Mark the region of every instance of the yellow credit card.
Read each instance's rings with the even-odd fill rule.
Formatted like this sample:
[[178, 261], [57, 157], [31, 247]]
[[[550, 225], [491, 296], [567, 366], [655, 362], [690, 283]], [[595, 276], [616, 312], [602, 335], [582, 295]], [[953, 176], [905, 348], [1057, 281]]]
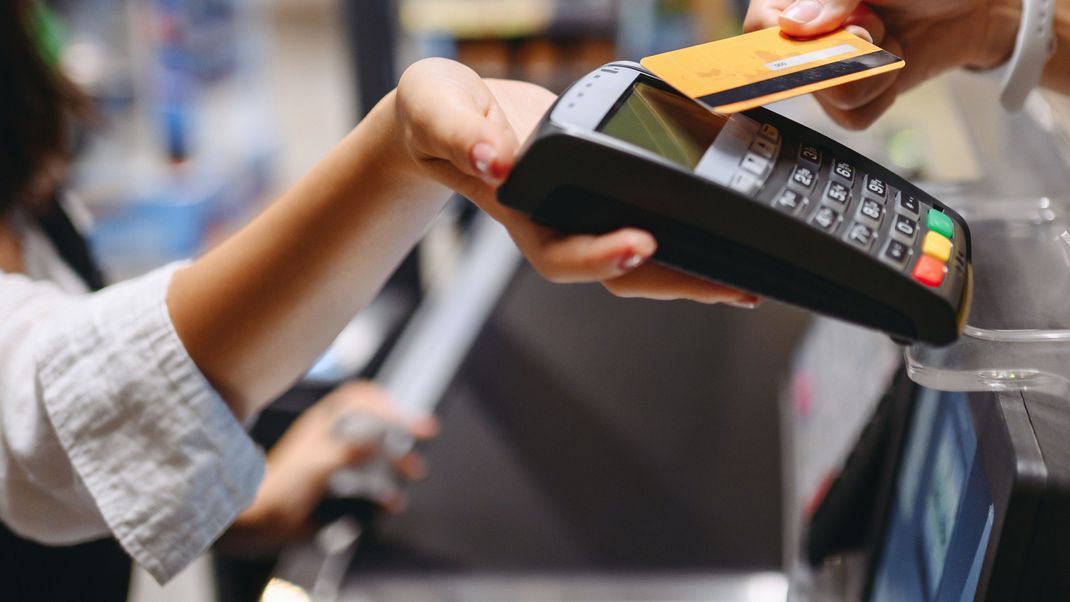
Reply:
[[738, 112], [788, 98], [840, 85], [902, 68], [906, 65], [903, 59], [843, 30], [813, 39], [797, 40], [782, 34], [777, 26], [747, 34], [648, 57], [641, 61], [643, 66], [681, 92], [713, 110], [724, 113]]

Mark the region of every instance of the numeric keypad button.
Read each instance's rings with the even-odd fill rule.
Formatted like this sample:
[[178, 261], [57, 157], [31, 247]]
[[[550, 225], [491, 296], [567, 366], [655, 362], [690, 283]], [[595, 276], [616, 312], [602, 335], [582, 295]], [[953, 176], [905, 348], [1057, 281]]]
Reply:
[[741, 168], [760, 178], [764, 178], [767, 174], [772, 164], [768, 160], [753, 152], [748, 152], [740, 164]]
[[912, 243], [916, 237], [919, 223], [903, 215], [897, 215], [892, 227], [892, 235], [896, 238], [908, 244]]
[[773, 203], [774, 207], [789, 214], [795, 215], [801, 207], [805, 206], [808, 202], [804, 196], [793, 190], [785, 189], [777, 196]]
[[806, 144], [800, 146], [799, 155], [800, 159], [816, 167], [819, 167], [821, 163], [822, 155], [821, 151], [815, 146]]
[[848, 231], [846, 237], [849, 242], [863, 250], [868, 251], [872, 245], [875, 238], [875, 234], [873, 229], [866, 225], [861, 223], [855, 222]]
[[826, 197], [842, 205], [846, 205], [850, 197], [850, 188], [839, 182], [831, 182], [826, 194]]
[[910, 247], [899, 241], [895, 240], [890, 240], [885, 247], [881, 255], [883, 260], [899, 269], [905, 267], [910, 255]]
[[803, 166], [797, 166], [793, 172], [791, 177], [791, 181], [802, 188], [809, 189], [813, 186], [816, 179], [816, 173], [813, 169]]
[[886, 183], [882, 179], [871, 176], [866, 177], [866, 183], [865, 187], [867, 196], [883, 201], [886, 197], [887, 189]]
[[755, 138], [750, 147], [750, 151], [757, 154], [762, 157], [768, 159], [773, 159], [776, 154], [777, 148], [777, 143], [762, 137]]
[[734, 175], [729, 183], [729, 187], [745, 195], [749, 196], [755, 194], [761, 186], [761, 180], [753, 174], [743, 171], [738, 171]]
[[855, 173], [855, 170], [853, 166], [845, 161], [836, 159], [833, 163], [833, 174], [849, 183], [853, 182]]
[[881, 204], [871, 199], [865, 199], [859, 207], [859, 216], [863, 221], [867, 221], [874, 227], [879, 226], [883, 216], [884, 209]]
[[811, 223], [826, 232], [833, 233], [839, 224], [840, 220], [840, 215], [837, 211], [830, 207], [820, 207], [815, 213], [811, 219]]
[[897, 212], [917, 220], [919, 218], [921, 205], [918, 198], [906, 192], [900, 192], [897, 201]]
[[774, 126], [770, 124], [766, 123], [767, 124], [762, 124], [759, 131], [760, 135], [772, 141], [777, 142], [780, 138], [780, 134], [778, 129]]

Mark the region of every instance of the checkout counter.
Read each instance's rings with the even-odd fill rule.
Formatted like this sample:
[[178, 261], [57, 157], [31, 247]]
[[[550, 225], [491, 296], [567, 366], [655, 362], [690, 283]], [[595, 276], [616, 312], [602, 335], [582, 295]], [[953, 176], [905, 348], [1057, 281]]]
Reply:
[[[775, 108], [886, 164], [897, 164], [969, 220], [974, 238], [976, 281], [974, 305], [966, 335], [950, 348], [899, 347], [882, 335], [774, 305], [751, 315], [693, 306], [622, 304], [597, 291], [546, 286], [524, 268], [515, 273], [442, 392], [444, 434], [427, 448], [434, 476], [412, 489], [409, 512], [372, 523], [342, 520], [282, 555], [263, 599], [368, 600], [952, 600], [1067, 599], [1070, 587], [1070, 442], [1070, 308], [1070, 196], [1070, 146], [1056, 108], [1037, 96], [1022, 115], [1001, 114], [992, 81], [956, 74], [917, 91], [868, 134], [851, 134], [835, 128], [804, 98]], [[887, 140], [906, 135], [924, 160], [913, 163], [891, 156], [903, 150]], [[766, 340], [760, 349], [732, 356], [733, 341]], [[593, 312], [629, 328], [606, 330], [584, 319]], [[739, 403], [749, 386], [769, 404]], [[635, 336], [648, 345], [637, 358]]]
[[[1065, 328], [1070, 321], [1065, 302], [1070, 264], [1068, 143], [1057, 105], [1035, 96], [1024, 113], [1010, 118], [999, 113], [988, 81], [957, 74], [942, 83], [957, 98], [969, 98], [950, 117], [960, 120], [972, 143], [954, 158], [953, 171], [968, 176], [924, 186], [967, 218], [973, 238], [975, 281], [974, 301], [966, 332], [958, 342], [945, 348], [918, 346], [903, 350], [878, 335], [824, 319], [816, 320], [799, 349], [781, 405], [784, 435], [786, 558], [793, 600], [1064, 600], [1070, 592], [1065, 542], [1070, 533], [1070, 461], [1066, 435], [1070, 428], [1070, 349]], [[970, 166], [959, 161], [971, 150]], [[938, 115], [941, 105], [925, 103]]]

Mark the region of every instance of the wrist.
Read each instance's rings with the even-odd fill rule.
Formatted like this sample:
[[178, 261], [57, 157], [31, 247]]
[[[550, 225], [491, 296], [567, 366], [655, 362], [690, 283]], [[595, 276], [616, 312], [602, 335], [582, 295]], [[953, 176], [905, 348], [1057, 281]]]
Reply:
[[410, 150], [409, 137], [398, 103], [398, 91], [394, 89], [382, 99], [362, 121], [358, 128], [365, 126], [374, 132], [373, 139], [378, 141], [376, 162], [382, 174], [386, 174], [396, 181], [414, 183], [430, 183], [430, 179]]
[[986, 70], [998, 67], [1007, 62], [1014, 51], [1016, 40], [1022, 17], [1022, 0], [988, 0], [982, 9], [982, 35], [977, 38], [978, 43], [967, 66], [974, 69]]

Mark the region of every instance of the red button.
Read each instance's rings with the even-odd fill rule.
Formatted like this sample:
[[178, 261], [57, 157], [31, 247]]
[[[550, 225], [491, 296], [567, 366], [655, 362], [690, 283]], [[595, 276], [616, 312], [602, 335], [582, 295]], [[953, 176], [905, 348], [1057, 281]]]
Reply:
[[921, 257], [914, 268], [913, 275], [916, 280], [931, 287], [939, 287], [945, 276], [945, 264], [929, 256], [926, 255]]

